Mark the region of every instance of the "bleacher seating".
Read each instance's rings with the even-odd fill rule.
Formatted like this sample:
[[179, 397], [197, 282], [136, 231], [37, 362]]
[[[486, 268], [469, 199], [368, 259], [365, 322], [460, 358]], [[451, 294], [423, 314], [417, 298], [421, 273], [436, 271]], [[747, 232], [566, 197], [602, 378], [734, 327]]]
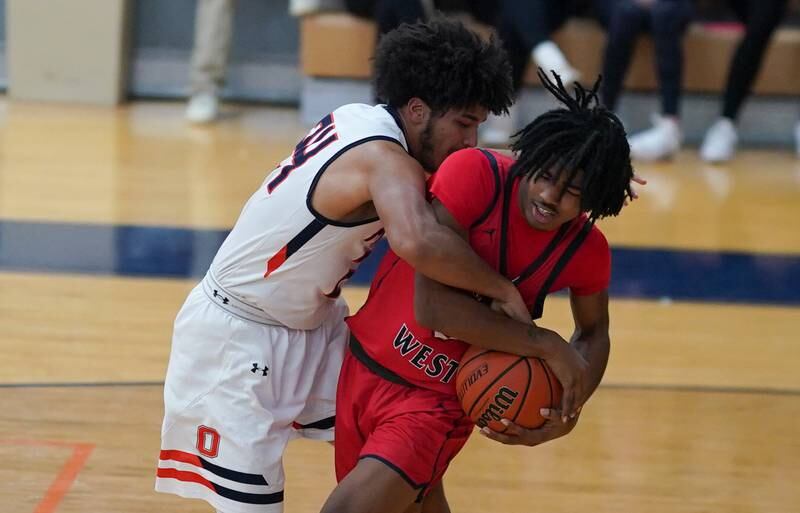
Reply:
[[[318, 12], [303, 16], [301, 22], [301, 69], [305, 82], [302, 97], [304, 117], [309, 121], [318, 117], [317, 113], [349, 101], [369, 101], [368, 81], [371, 71], [371, 56], [374, 49], [376, 30], [372, 22], [341, 12]], [[741, 35], [741, 27], [729, 24], [709, 25], [694, 23], [689, 29], [685, 42], [684, 89], [688, 96], [697, 93], [706, 97], [708, 117], [712, 115], [717, 97], [724, 85], [731, 56]], [[800, 28], [780, 27], [774, 36], [762, 69], [754, 87], [754, 95], [790, 102], [800, 97]], [[591, 20], [573, 19], [553, 37], [572, 63], [582, 72], [585, 78], [594, 77], [600, 72], [605, 36], [601, 27]], [[653, 61], [653, 46], [650, 38], [642, 37], [638, 43], [626, 82], [626, 90], [652, 94], [657, 85]], [[526, 84], [536, 86], [537, 80], [532, 66], [526, 77]], [[766, 137], [754, 142], [775, 142]], [[488, 31], [486, 27], [475, 27], [479, 30]]]

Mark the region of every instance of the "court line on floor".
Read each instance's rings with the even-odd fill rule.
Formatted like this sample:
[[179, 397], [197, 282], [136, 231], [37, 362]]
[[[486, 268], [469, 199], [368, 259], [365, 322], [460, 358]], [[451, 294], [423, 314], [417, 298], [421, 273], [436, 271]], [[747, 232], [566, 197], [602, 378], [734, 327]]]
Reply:
[[95, 444], [66, 442], [47, 440], [0, 439], [0, 445], [21, 446], [52, 446], [72, 448], [72, 454], [62, 467], [58, 474], [35, 509], [33, 513], [54, 513], [66, 495], [90, 456], [95, 446]]
[[[600, 388], [620, 390], [648, 390], [656, 392], [671, 391], [702, 393], [751, 394], [758, 395], [779, 395], [800, 396], [800, 389], [787, 388], [747, 387], [699, 385], [619, 383], [600, 384]], [[163, 386], [164, 381], [134, 381], [130, 382], [57, 382], [49, 383], [45, 382], [29, 383], [0, 383], [0, 389], [7, 388], [75, 388], [112, 387]]]
[[[0, 271], [72, 274], [182, 279], [203, 277], [228, 230], [195, 229], [170, 226], [147, 226], [0, 220]], [[755, 251], [701, 250], [675, 248], [616, 246], [612, 247], [612, 280], [610, 290], [611, 297], [741, 304], [800, 306], [800, 290], [792, 284], [800, 282], [800, 256], [797, 252], [783, 253], [764, 253]], [[388, 242], [382, 240], [349, 281], [351, 285], [368, 285], [382, 258], [388, 248]]]
[[777, 395], [800, 396], [800, 389], [785, 388], [749, 387], [698, 385], [664, 384], [619, 383], [611, 383], [607, 384], [601, 384], [600, 388], [619, 390], [643, 390], [658, 392], [675, 392], [708, 393], [747, 394], [760, 395]]
[[18, 383], [0, 383], [0, 388], [43, 388], [98, 387], [126, 387], [149, 386], [163, 386], [164, 381], [132, 381], [130, 382], [40, 382]]

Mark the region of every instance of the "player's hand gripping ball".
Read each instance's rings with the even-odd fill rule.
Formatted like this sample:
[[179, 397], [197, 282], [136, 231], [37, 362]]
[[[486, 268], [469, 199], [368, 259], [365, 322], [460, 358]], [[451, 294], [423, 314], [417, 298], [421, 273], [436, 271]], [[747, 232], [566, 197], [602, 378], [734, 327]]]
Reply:
[[538, 358], [528, 358], [501, 352], [487, 350], [473, 346], [464, 354], [456, 379], [457, 394], [465, 413], [481, 428], [487, 426], [494, 431], [501, 433], [508, 429], [499, 421], [504, 418], [525, 428], [533, 429], [541, 426], [545, 421], [540, 412], [540, 408], [557, 408], [561, 400], [562, 389], [560, 383], [544, 361]]

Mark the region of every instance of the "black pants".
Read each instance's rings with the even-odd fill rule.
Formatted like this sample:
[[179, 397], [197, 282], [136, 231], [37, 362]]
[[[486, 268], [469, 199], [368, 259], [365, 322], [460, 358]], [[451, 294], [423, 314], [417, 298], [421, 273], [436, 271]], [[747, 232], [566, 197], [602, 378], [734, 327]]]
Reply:
[[560, 28], [576, 10], [576, 2], [567, 0], [502, 0], [498, 28], [498, 32], [511, 61], [515, 91], [520, 89], [526, 68], [530, 61], [532, 49], [540, 43], [549, 39], [551, 34]]
[[425, 12], [423, 6], [418, 0], [346, 0], [345, 4], [348, 11], [355, 15], [367, 18], [374, 19], [378, 27], [379, 34], [384, 34], [403, 23], [411, 23], [425, 18]]
[[765, 52], [774, 31], [780, 22], [785, 11], [787, 0], [729, 0], [729, 4], [738, 18], [746, 25], [745, 33], [734, 54], [730, 67], [723, 99], [722, 116], [735, 120], [745, 99], [750, 93], [754, 82], [762, 63]]
[[645, 7], [632, 0], [596, 0], [596, 8], [599, 20], [608, 29], [608, 37], [603, 66], [603, 77], [602, 94], [604, 102], [608, 108], [615, 109], [630, 62], [636, 40], [641, 32], [651, 32], [654, 42], [657, 74], [662, 105], [662, 112], [666, 115], [677, 115], [681, 95], [683, 60], [682, 39], [691, 17], [691, 0], [658, 0], [650, 7]]
[[[403, 23], [412, 23], [425, 18], [425, 11], [422, 4], [419, 0], [346, 0], [345, 4], [348, 11], [358, 16], [372, 19], [377, 23], [379, 35], [385, 34]], [[439, 10], [448, 11], [460, 10], [468, 12], [478, 20], [488, 24], [493, 24], [495, 20], [497, 11], [497, 0], [434, 0], [434, 7]]]

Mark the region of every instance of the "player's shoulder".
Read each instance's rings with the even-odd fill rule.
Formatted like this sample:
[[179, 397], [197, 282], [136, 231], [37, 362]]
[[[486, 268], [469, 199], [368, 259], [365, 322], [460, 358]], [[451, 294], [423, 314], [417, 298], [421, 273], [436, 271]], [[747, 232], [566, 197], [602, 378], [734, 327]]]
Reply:
[[469, 148], [458, 150], [447, 157], [440, 169], [445, 169], [451, 172], [455, 171], [462, 175], [466, 172], [488, 176], [493, 176], [499, 171], [500, 175], [504, 177], [513, 160], [510, 157], [494, 151], [478, 148]]
[[479, 164], [487, 159], [480, 149], [476, 148], [465, 148], [454, 152], [445, 159], [445, 163], [449, 164], [454, 163], [465, 164], [463, 163]]
[[407, 170], [424, 177], [424, 172], [418, 161], [411, 156], [404, 148], [395, 141], [388, 139], [378, 138], [350, 147], [338, 160], [342, 165], [363, 170], [371, 174], [394, 174], [398, 171]]
[[498, 164], [501, 168], [506, 170], [510, 168], [516, 161], [516, 160], [511, 152], [507, 150], [485, 149], [482, 151], [488, 152], [494, 157]]
[[378, 107], [361, 103], [351, 103], [349, 104], [342, 105], [334, 110], [332, 114], [336, 116], [337, 114], [342, 115], [342, 114], [366, 117], [382, 113], [381, 112]]
[[395, 130], [400, 130], [399, 122], [394, 116], [388, 107], [381, 105], [371, 105], [359, 103], [353, 103], [342, 105], [331, 113], [335, 123], [340, 124], [344, 123], [371, 126], [388, 126]]
[[593, 224], [584, 242], [583, 247], [587, 252], [596, 253], [598, 252], [603, 253], [607, 253], [609, 250], [609, 244], [603, 232], [597, 224]]
[[468, 162], [479, 163], [488, 167], [493, 160], [503, 165], [509, 165], [513, 164], [514, 160], [513, 156], [505, 152], [492, 149], [480, 148], [475, 147], [473, 148], [467, 148], [459, 150], [451, 154], [447, 159], [462, 162]]
[[404, 139], [399, 121], [386, 106], [354, 103], [344, 105], [338, 108], [331, 113], [332, 120], [339, 131], [344, 130], [356, 137], [363, 137], [373, 135], [382, 135], [400, 140]]

